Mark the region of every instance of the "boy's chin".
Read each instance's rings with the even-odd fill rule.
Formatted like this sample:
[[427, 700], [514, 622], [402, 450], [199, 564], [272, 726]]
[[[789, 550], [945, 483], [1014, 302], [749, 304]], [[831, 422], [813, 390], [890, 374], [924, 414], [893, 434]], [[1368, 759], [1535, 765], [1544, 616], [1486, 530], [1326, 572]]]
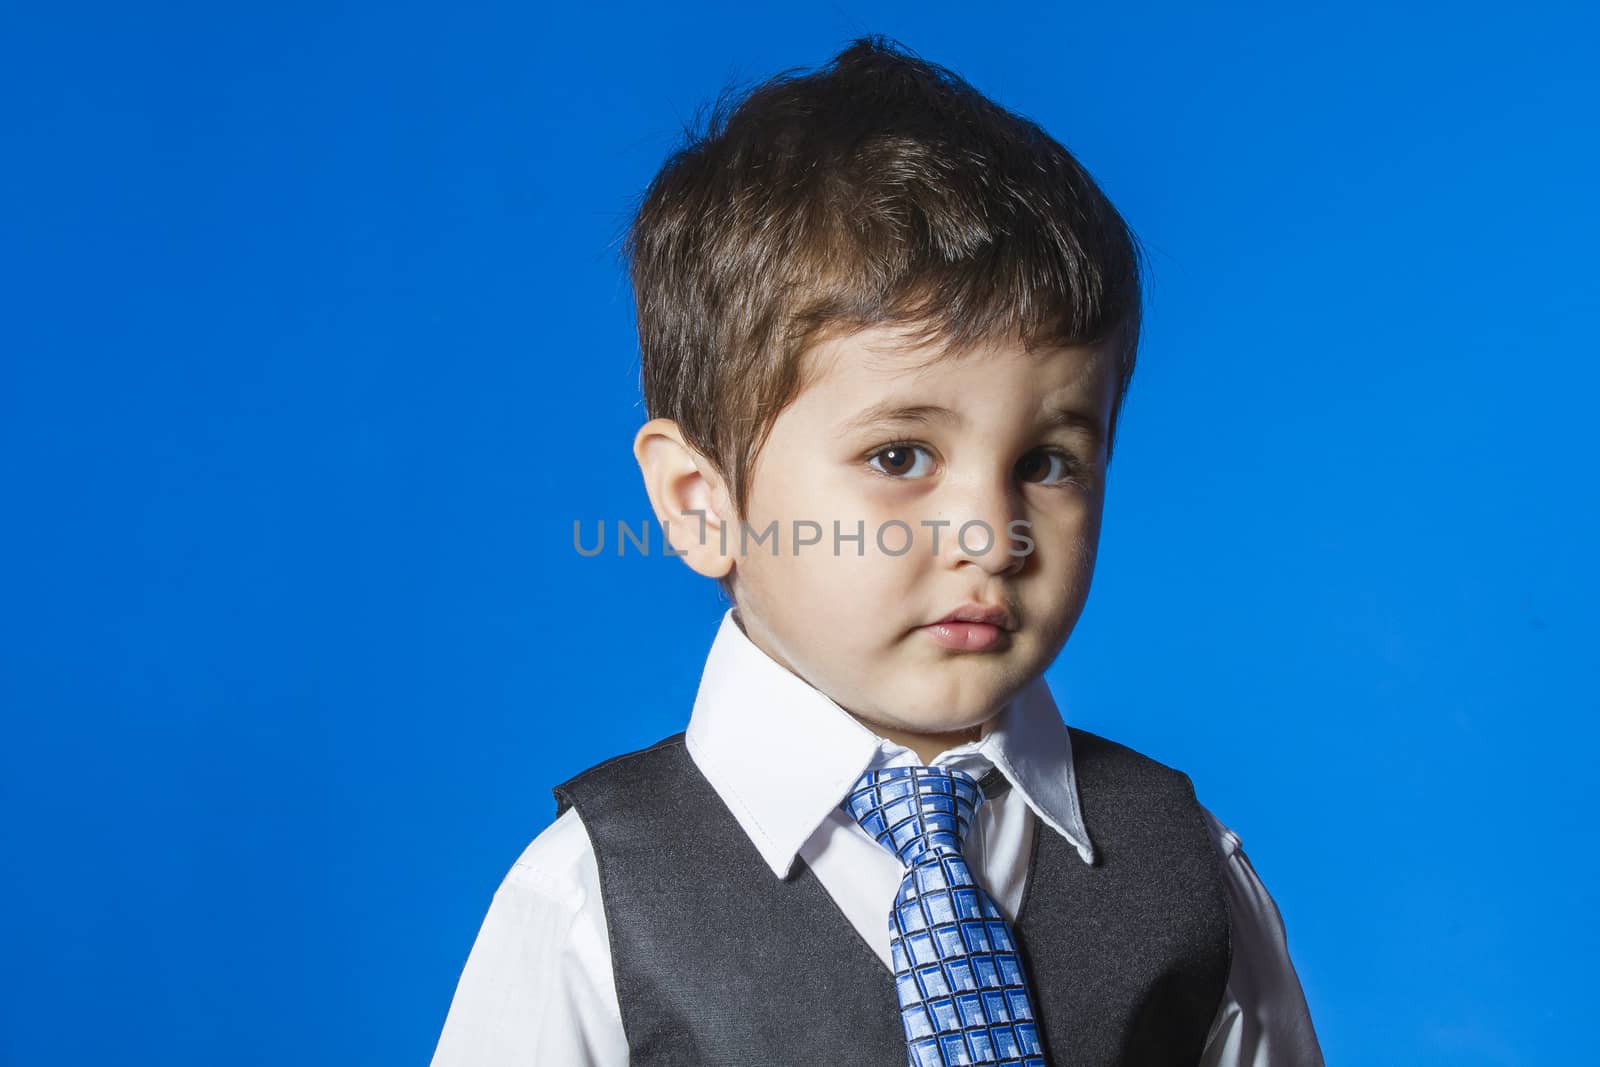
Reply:
[[1003, 706], [997, 695], [991, 700], [988, 694], [969, 691], [962, 694], [942, 697], [938, 694], [928, 694], [925, 699], [897, 700], [891, 703], [886, 715], [905, 729], [921, 733], [946, 733], [975, 727], [982, 724], [998, 710], [995, 705]]

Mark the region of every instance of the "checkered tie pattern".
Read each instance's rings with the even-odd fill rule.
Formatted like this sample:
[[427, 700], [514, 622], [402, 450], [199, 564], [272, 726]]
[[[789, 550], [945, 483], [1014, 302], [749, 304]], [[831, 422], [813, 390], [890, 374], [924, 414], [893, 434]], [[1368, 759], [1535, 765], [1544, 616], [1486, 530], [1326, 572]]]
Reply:
[[1047, 1067], [1036, 1029], [1032, 1000], [1010, 927], [988, 894], [975, 882], [961, 849], [966, 835], [984, 798], [973, 775], [945, 767], [905, 766], [868, 771], [859, 778], [841, 806], [881, 845], [908, 867], [889, 917], [892, 957], [910, 1067], [993, 1064], [1002, 1067]]

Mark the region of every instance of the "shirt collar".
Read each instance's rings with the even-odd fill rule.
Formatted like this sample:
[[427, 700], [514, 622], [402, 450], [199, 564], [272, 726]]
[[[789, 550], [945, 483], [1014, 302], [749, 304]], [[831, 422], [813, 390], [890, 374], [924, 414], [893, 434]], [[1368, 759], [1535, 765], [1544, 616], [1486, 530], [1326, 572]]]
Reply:
[[[922, 763], [913, 751], [870, 731], [824, 694], [768, 656], [740, 628], [730, 607], [724, 614], [705, 664], [686, 736], [686, 749], [779, 878], [788, 878], [798, 852], [865, 771], [882, 766]], [[1042, 821], [1069, 840], [1086, 864], [1095, 858], [1082, 818], [1073, 771], [1070, 736], [1042, 674], [1029, 683], [983, 729], [980, 739], [946, 751], [934, 763], [960, 768], [981, 778], [990, 765], [998, 769]]]

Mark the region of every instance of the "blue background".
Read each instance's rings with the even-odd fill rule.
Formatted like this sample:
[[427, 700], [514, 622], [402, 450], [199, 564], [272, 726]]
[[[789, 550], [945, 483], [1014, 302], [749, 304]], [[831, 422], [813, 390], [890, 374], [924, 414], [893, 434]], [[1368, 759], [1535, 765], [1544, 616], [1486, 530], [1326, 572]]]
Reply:
[[821, 62], [860, 32], [889, 33], [1051, 129], [1100, 180], [1152, 251], [1148, 335], [1121, 429], [1093, 595], [1050, 680], [1068, 718], [1190, 771], [1206, 803], [1235, 829], [1278, 903], [1330, 1063], [1536, 1064], [1586, 1057], [1597, 937], [1591, 756], [1597, 739], [1595, 394], [1595, 18], [1546, 4], [1199, 11], [1192, 5], [761, 6], [190, 5], [12, 8], [0, 39], [1, 470], [5, 493], [0, 624], [4, 1063], [425, 1063], [493, 888], [555, 810], [549, 786], [593, 763], [682, 729], [722, 606], [713, 586], [673, 559], [575, 555], [571, 520], [650, 517], [629, 441], [641, 421], [630, 294], [616, 252], [629, 207], [696, 108], [726, 83]]

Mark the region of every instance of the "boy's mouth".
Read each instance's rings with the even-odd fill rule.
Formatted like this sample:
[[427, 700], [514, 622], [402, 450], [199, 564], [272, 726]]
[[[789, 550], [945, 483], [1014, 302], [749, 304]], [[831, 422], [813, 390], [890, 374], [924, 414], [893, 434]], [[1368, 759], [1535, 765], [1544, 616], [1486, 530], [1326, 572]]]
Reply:
[[960, 651], [986, 651], [1010, 642], [1010, 633], [1017, 628], [1015, 617], [1006, 607], [967, 602], [936, 621], [919, 628], [941, 646]]
[[918, 628], [943, 647], [961, 651], [986, 651], [1010, 642], [1011, 631], [990, 623], [953, 620], [929, 624]]
[[953, 623], [967, 623], [987, 625], [1002, 630], [1011, 631], [1017, 628], [1015, 617], [1006, 607], [995, 605], [986, 605], [975, 602], [967, 602], [930, 625], [937, 625]]

